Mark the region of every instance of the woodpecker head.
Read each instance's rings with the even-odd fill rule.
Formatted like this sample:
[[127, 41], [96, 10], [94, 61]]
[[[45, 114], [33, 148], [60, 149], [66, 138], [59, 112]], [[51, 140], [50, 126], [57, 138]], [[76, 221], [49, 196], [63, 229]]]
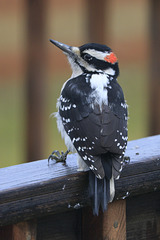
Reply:
[[79, 47], [72, 47], [54, 40], [50, 39], [51, 44], [52, 43], [63, 51], [67, 56], [71, 66], [73, 72], [72, 76], [75, 77], [83, 73], [94, 73], [101, 72], [117, 77], [119, 74], [118, 60], [116, 56], [108, 46], [95, 43], [90, 43], [83, 45]]

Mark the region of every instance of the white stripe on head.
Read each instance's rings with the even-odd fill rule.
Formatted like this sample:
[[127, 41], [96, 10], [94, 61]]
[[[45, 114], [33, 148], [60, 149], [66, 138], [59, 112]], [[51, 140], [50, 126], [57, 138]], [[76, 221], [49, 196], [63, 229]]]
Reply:
[[100, 60], [104, 60], [105, 62], [104, 58], [108, 55], [110, 55], [110, 52], [107, 51], [105, 52], [98, 51], [94, 49], [88, 49], [84, 51], [83, 52], [83, 53], [87, 53], [96, 58]]

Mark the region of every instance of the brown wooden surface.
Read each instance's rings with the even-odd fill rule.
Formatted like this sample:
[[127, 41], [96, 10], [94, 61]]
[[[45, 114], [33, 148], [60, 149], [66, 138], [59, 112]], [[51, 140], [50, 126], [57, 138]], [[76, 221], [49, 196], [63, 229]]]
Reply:
[[112, 202], [108, 206], [108, 208], [106, 212], [102, 213], [102, 211], [101, 210], [98, 216], [93, 216], [91, 208], [87, 207], [83, 209], [82, 226], [82, 232], [83, 236], [82, 239], [85, 240], [91, 239], [94, 240], [105, 240], [103, 239], [110, 240], [126, 240], [126, 200], [120, 200]]
[[0, 227], [0, 240], [12, 240], [12, 225], [8, 225], [6, 226]]
[[149, 88], [150, 102], [149, 106], [150, 118], [150, 128], [149, 130], [151, 135], [158, 134], [160, 133], [160, 1], [158, 0], [153, 0], [148, 2], [150, 2], [150, 42], [151, 40], [150, 49], [150, 59], [149, 64], [150, 62], [150, 81]]
[[81, 236], [81, 209], [80, 209], [76, 211], [72, 209], [70, 212], [65, 212], [56, 214], [51, 216], [45, 217], [38, 219], [37, 238], [37, 240], [78, 240], [82, 239]]
[[103, 215], [103, 239], [112, 240], [126, 240], [126, 200], [120, 200], [118, 201], [114, 201], [114, 202], [109, 204], [108, 211], [106, 211]]
[[16, 224], [0, 227], [0, 240], [37, 240], [36, 236], [37, 234], [37, 225], [36, 220], [29, 220], [31, 221], [21, 222]]
[[99, 239], [97, 240], [102, 240], [103, 238], [103, 215], [101, 211], [101, 209], [98, 216], [93, 216], [92, 209], [91, 207], [86, 207], [82, 209], [82, 239], [85, 240], [91, 239], [94, 240]]
[[12, 240], [36, 240], [37, 238], [36, 239], [37, 231], [36, 233], [37, 229], [37, 226], [36, 221], [33, 220], [28, 222], [27, 221], [25, 222], [21, 222], [13, 225], [12, 236]]
[[[88, 172], [77, 172], [76, 155], [68, 155], [66, 167], [60, 163], [52, 163], [48, 166], [47, 160], [43, 160], [0, 169], [0, 226], [27, 220], [33, 218], [53, 214], [64, 211], [69, 211], [75, 209], [80, 208], [89, 204], [88, 191]], [[130, 156], [131, 162], [125, 166], [120, 179], [116, 183], [116, 198], [123, 199], [129, 196], [134, 196], [136, 195], [160, 190], [160, 135], [128, 142], [128, 148], [126, 155]]]
[[46, 48], [44, 47], [45, 25], [46, 2], [43, 0], [36, 1], [28, 0], [26, 2], [27, 15], [26, 13], [27, 19], [27, 33], [26, 66], [26, 88], [27, 92], [26, 96], [27, 110], [27, 126], [26, 130], [27, 144], [26, 151], [27, 155], [26, 157], [26, 161], [31, 161], [36, 160], [42, 158], [43, 154], [43, 149], [44, 145], [43, 141], [44, 137], [44, 110], [45, 88], [46, 77], [45, 72], [45, 65], [46, 61], [45, 58]]
[[160, 192], [154, 192], [150, 194], [141, 195], [130, 198], [127, 199], [126, 213], [127, 231], [127, 240], [159, 240], [160, 238]]

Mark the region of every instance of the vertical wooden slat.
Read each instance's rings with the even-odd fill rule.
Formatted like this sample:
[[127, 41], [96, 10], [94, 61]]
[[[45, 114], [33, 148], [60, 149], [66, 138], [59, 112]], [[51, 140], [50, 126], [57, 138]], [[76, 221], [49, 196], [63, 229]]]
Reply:
[[143, 239], [150, 240], [159, 240], [160, 238], [160, 192], [156, 191], [158, 192], [152, 192], [128, 198], [126, 202], [126, 208], [127, 236], [127, 240], [145, 240]]
[[89, 240], [87, 239], [98, 240], [96, 239], [102, 240], [100, 239], [107, 240], [126, 240], [126, 201], [124, 200], [120, 200], [112, 202], [108, 206], [108, 210], [103, 213], [100, 211], [98, 216], [93, 216], [92, 211], [92, 209], [88, 208], [84, 209], [83, 212], [83, 221], [82, 228], [83, 236], [83, 240]]
[[104, 0], [95, 1], [89, 0], [86, 1], [87, 7], [87, 25], [88, 41], [90, 42], [105, 43], [105, 34], [106, 30], [105, 19], [105, 12], [108, 1]]
[[6, 226], [0, 227], [0, 240], [8, 240], [12, 239], [12, 225], [10, 225]]
[[45, 77], [45, 49], [44, 45], [45, 23], [45, 16], [46, 2], [43, 0], [34, 1], [30, 0], [26, 0], [27, 10], [27, 51], [27, 60], [26, 79], [27, 101], [27, 161], [36, 160], [42, 158], [44, 143], [43, 145], [44, 133], [43, 135], [44, 127], [44, 121], [43, 123], [44, 115], [44, 107], [45, 85], [46, 80]]
[[44, 217], [39, 219], [38, 220], [37, 225], [38, 223], [37, 232], [37, 240], [52, 240], [50, 239], [57, 240], [81, 240], [81, 209], [77, 210], [75, 210], [67, 212], [58, 213], [51, 216]]
[[21, 222], [13, 225], [13, 231], [12, 236], [13, 234], [12, 240], [36, 240], [36, 236], [37, 226], [36, 221], [32, 220], [32, 221]]
[[116, 201], [112, 202], [114, 203], [109, 204], [108, 211], [105, 212], [103, 216], [103, 239], [112, 240], [126, 240], [126, 201], [124, 200], [120, 200]]
[[103, 213], [100, 211], [98, 216], [94, 216], [93, 213], [92, 209], [89, 207], [85, 207], [87, 208], [82, 209], [82, 237], [83, 235], [82, 239], [84, 240], [88, 240], [90, 239], [95, 240], [99, 240], [103, 239]]
[[158, 0], [150, 0], [150, 40], [151, 42], [150, 47], [151, 45], [150, 52], [150, 82], [149, 86], [150, 102], [149, 108], [150, 114], [150, 125], [149, 134], [152, 135], [159, 134], [160, 132], [160, 1]]

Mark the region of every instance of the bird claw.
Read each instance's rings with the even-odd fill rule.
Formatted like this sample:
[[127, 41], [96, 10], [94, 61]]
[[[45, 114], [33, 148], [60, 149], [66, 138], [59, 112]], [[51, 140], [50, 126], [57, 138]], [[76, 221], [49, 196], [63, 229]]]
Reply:
[[61, 155], [59, 151], [56, 150], [52, 152], [52, 153], [48, 158], [48, 165], [50, 160], [54, 160], [57, 162], [55, 163], [61, 162], [65, 165], [66, 164], [66, 160], [67, 156], [70, 151], [68, 150], [65, 152], [61, 151]]

